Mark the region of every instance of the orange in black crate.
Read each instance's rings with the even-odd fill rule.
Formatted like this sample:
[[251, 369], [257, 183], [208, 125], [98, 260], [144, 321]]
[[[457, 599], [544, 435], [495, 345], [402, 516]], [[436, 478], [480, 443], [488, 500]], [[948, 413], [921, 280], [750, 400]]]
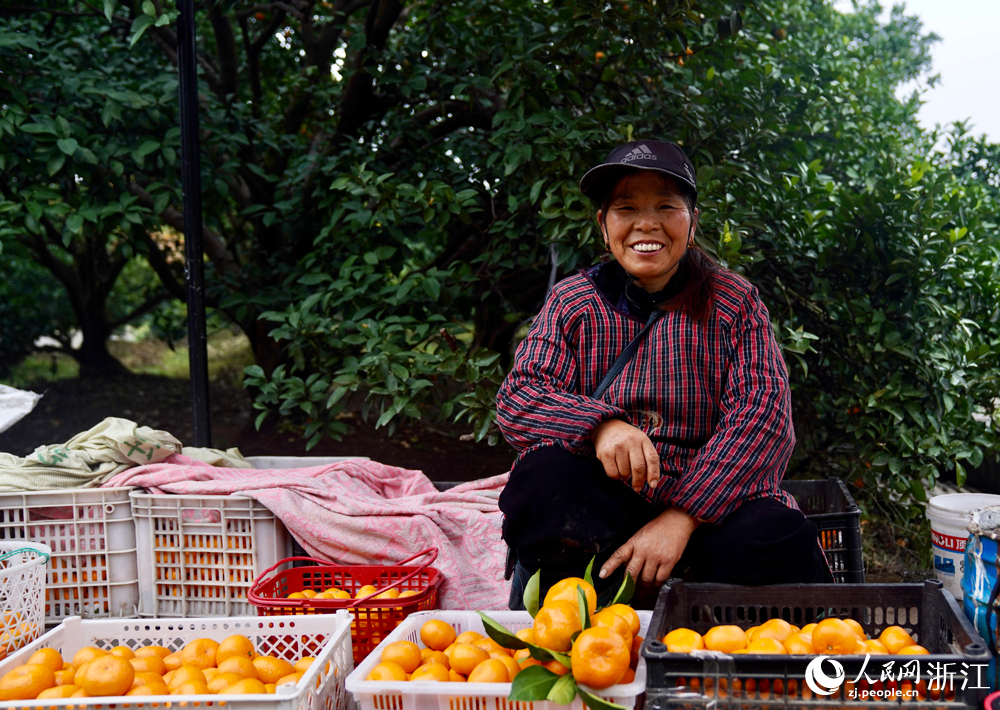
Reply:
[[[437, 558], [438, 550], [429, 548], [395, 565], [337, 565], [310, 557], [294, 557], [283, 560], [260, 575], [250, 587], [246, 597], [261, 616], [332, 613], [340, 609], [348, 609], [353, 613], [352, 630], [353, 652], [356, 664], [362, 660], [404, 619], [412, 613], [436, 608], [438, 588], [443, 578], [439, 571], [429, 566]], [[274, 571], [293, 562], [308, 562], [314, 565]], [[427, 561], [415, 566], [406, 564], [425, 556]]]

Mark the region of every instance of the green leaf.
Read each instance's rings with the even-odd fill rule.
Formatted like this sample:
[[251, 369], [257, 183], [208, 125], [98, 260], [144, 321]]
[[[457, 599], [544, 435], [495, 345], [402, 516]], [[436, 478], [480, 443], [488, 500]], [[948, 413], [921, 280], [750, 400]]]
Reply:
[[136, 17], [132, 24], [131, 29], [132, 35], [129, 43], [129, 47], [132, 48], [139, 40], [145, 31], [156, 22], [154, 18], [147, 14], [143, 14]]
[[592, 710], [627, 710], [624, 706], [613, 703], [591, 693], [586, 691], [581, 688], [577, 687], [577, 692], [584, 704]]
[[84, 221], [83, 217], [78, 214], [71, 214], [66, 219], [66, 227], [74, 233], [79, 234], [82, 229]]
[[559, 678], [546, 695], [547, 700], [558, 704], [565, 705], [569, 704], [575, 699], [577, 692], [577, 687], [574, 676], [570, 673], [560, 676]]
[[540, 569], [533, 574], [525, 587], [523, 595], [523, 602], [526, 609], [533, 619], [536, 616], [540, 607], [539, 602], [540, 580]]
[[620, 604], [627, 604], [631, 599], [633, 595], [635, 587], [634, 581], [628, 571], [626, 571], [622, 583], [611, 604], [611, 605]]
[[591, 626], [589, 611], [589, 606], [586, 594], [581, 586], [577, 584], [578, 607], [578, 611], [581, 624], [581, 629], [587, 629]]
[[65, 138], [57, 141], [57, 147], [67, 156], [72, 156], [78, 148], [78, 142], [72, 138]]
[[156, 18], [156, 12], [155, 7], [152, 0], [143, 0], [141, 7], [143, 13], [152, 17]]
[[104, 14], [108, 22], [111, 23], [116, 3], [116, 0], [104, 0], [103, 4]]
[[553, 660], [557, 661], [568, 668], [571, 667], [571, 660], [570, 655], [530, 643], [526, 643], [530, 653], [531, 657], [540, 661], [549, 661]]
[[545, 700], [549, 693], [560, 677], [551, 671], [540, 666], [530, 666], [516, 675], [512, 683], [511, 692], [507, 700], [514, 701], [532, 702]]
[[510, 633], [507, 629], [484, 613], [478, 612], [483, 621], [485, 629], [489, 637], [505, 648], [518, 650], [528, 647], [527, 643], [518, 638], [515, 634]]
[[594, 563], [595, 565], [596, 556], [592, 557], [587, 567], [583, 578], [586, 582], [592, 586], [594, 585], [592, 574]]
[[47, 169], [49, 176], [54, 176], [63, 167], [66, 157], [62, 152], [51, 155], [47, 162]]

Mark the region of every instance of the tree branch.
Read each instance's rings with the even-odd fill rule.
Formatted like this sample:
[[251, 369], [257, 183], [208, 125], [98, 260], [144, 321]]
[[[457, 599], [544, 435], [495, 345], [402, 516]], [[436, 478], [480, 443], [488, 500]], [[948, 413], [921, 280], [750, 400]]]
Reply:
[[222, 12], [218, 4], [214, 4], [209, 12], [209, 18], [215, 36], [216, 52], [219, 61], [220, 73], [219, 96], [226, 105], [238, 97], [239, 82], [239, 63], [233, 30], [229, 20]]
[[109, 327], [112, 331], [151, 311], [169, 296], [165, 293], [160, 293], [148, 298], [145, 302], [123, 317], [109, 323]]
[[177, 280], [165, 256], [164, 252], [145, 230], [141, 230], [140, 239], [147, 247], [146, 260], [159, 278], [164, 287], [170, 295], [185, 303], [187, 298], [187, 291], [181, 282]]

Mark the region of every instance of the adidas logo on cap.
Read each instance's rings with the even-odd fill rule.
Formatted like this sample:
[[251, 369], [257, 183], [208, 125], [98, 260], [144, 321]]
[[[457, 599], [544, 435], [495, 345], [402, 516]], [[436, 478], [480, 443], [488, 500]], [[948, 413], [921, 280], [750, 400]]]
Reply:
[[653, 161], [657, 160], [657, 156], [644, 144], [641, 144], [633, 149], [624, 157], [619, 161], [622, 163], [626, 163], [641, 159]]

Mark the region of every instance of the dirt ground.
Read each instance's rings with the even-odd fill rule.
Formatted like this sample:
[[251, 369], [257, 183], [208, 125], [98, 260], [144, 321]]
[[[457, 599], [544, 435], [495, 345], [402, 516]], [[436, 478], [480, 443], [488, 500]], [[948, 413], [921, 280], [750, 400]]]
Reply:
[[[245, 391], [214, 385], [210, 391], [212, 445], [217, 448], [238, 447], [244, 455], [317, 456], [360, 455], [390, 465], [423, 471], [431, 480], [452, 481], [473, 480], [507, 472], [514, 458], [514, 451], [505, 444], [494, 446], [459, 439], [467, 431], [460, 427], [434, 427], [418, 423], [400, 426], [391, 438], [385, 428], [376, 430], [357, 416], [346, 422], [356, 429], [340, 442], [325, 440], [307, 453], [304, 440], [292, 433], [280, 431], [273, 415], [259, 432], [253, 428], [250, 401]], [[62, 443], [109, 417], [122, 417], [153, 428], [168, 431], [186, 444], [192, 443], [193, 435], [190, 410], [190, 389], [188, 381], [148, 375], [131, 375], [109, 379], [65, 379], [41, 384], [33, 389], [45, 395], [30, 414], [0, 436], [0, 451], [25, 456], [41, 445]]]

